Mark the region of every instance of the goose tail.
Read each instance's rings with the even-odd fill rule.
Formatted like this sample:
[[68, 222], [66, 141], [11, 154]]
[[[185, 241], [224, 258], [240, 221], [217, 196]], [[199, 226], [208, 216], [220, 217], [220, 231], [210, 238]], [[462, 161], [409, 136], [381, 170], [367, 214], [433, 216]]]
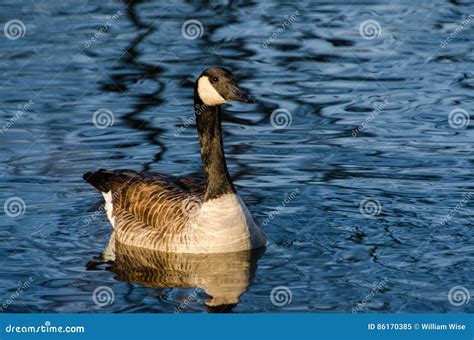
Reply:
[[136, 176], [135, 172], [128, 171], [124, 171], [110, 170], [101, 169], [94, 172], [88, 172], [83, 175], [83, 179], [86, 181], [98, 190], [106, 193], [117, 188], [122, 186]]

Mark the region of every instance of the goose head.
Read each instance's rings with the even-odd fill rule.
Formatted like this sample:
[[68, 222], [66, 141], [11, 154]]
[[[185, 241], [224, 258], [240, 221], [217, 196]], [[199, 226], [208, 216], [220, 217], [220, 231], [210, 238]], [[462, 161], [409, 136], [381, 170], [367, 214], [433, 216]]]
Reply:
[[210, 106], [218, 106], [233, 101], [239, 101], [247, 103], [253, 103], [254, 99], [241, 89], [237, 85], [231, 72], [225, 68], [215, 67], [207, 68], [198, 78], [196, 84], [196, 94], [205, 105]]

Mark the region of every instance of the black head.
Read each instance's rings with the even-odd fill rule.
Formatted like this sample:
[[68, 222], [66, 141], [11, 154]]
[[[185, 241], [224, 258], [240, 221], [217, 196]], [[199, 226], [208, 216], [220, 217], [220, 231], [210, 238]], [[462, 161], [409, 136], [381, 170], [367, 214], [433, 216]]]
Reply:
[[199, 77], [196, 82], [197, 94], [205, 105], [212, 106], [222, 105], [223, 104], [232, 101], [240, 101], [248, 103], [254, 102], [253, 98], [249, 96], [246, 92], [238, 88], [233, 76], [229, 70], [218, 67], [213, 67], [205, 70]]

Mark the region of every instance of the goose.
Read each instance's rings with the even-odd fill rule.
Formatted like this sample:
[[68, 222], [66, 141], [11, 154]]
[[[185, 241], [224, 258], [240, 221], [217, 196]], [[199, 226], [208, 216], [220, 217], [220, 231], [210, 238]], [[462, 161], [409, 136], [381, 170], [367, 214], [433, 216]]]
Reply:
[[260, 248], [266, 246], [266, 236], [262, 229], [256, 224], [244, 202], [237, 193], [227, 169], [221, 131], [221, 106], [226, 103], [236, 101], [252, 103], [254, 99], [238, 87], [231, 72], [224, 68], [212, 67], [204, 70], [194, 83], [194, 107], [204, 178], [185, 177], [173, 177], [158, 173], [141, 173], [129, 170], [100, 170], [83, 174], [83, 178], [103, 194], [105, 201], [105, 210], [113, 230], [108, 248], [112, 253], [115, 243], [169, 253], [185, 253], [198, 254], [235, 252]]

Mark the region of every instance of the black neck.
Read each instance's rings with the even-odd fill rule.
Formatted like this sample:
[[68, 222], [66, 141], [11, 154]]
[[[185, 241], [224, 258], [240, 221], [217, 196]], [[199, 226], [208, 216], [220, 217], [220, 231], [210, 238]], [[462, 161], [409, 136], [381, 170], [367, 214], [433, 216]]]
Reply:
[[236, 193], [226, 165], [221, 130], [221, 111], [220, 106], [208, 106], [203, 103], [195, 90], [195, 105], [196, 125], [200, 142], [200, 151], [203, 164], [204, 172], [206, 176], [206, 191], [204, 200], [206, 201], [217, 198], [228, 193]]

